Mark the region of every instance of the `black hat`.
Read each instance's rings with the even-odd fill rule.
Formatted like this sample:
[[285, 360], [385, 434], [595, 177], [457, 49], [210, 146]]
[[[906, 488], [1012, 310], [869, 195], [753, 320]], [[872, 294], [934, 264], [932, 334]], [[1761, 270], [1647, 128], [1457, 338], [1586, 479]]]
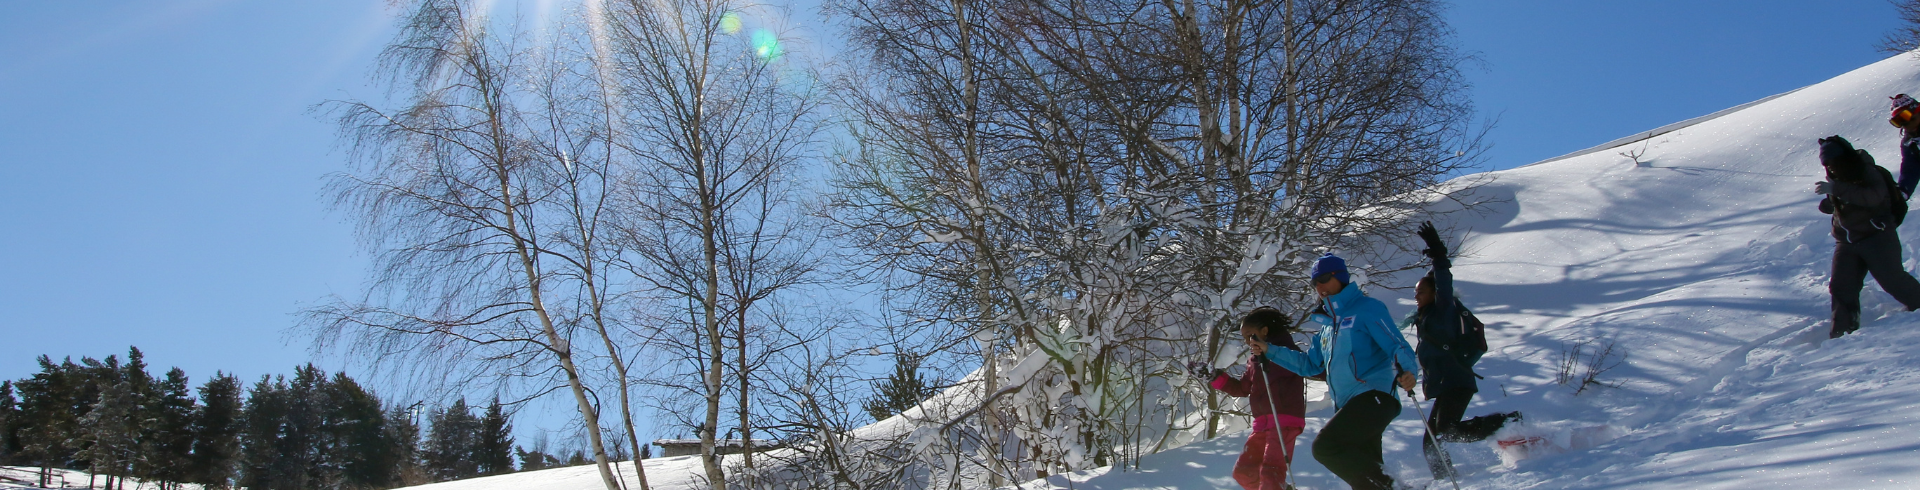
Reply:
[[1857, 161], [1857, 155], [1850, 142], [1837, 135], [1819, 139], [1819, 157], [1822, 165], [1831, 167], [1838, 163], [1852, 164]]
[[1826, 167], [1833, 178], [1849, 182], [1862, 182], [1865, 177], [1865, 165], [1859, 151], [1854, 149], [1850, 142], [1837, 135], [1819, 139], [1819, 157], [1822, 165]]

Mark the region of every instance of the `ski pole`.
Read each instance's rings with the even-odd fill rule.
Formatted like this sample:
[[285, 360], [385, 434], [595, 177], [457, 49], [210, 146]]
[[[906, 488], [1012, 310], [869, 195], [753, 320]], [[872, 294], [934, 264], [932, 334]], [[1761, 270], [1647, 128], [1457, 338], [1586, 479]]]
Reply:
[[1434, 435], [1424, 406], [1416, 396], [1411, 388], [1405, 390], [1414, 402], [1421, 416], [1421, 422], [1423, 425], [1423, 432], [1425, 433], [1429, 443], [1433, 445], [1436, 451], [1440, 452], [1448, 466], [1448, 478], [1455, 490], [1459, 490], [1458, 479], [1452, 466], [1450, 456], [1446, 455], [1444, 448]]

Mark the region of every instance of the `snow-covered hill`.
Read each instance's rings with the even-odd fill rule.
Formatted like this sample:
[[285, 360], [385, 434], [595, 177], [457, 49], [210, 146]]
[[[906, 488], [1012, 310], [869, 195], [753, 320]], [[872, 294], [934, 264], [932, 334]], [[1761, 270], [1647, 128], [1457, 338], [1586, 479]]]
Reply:
[[[1457, 214], [1449, 225], [1466, 239], [1456, 271], [1462, 295], [1487, 324], [1492, 351], [1482, 363], [1481, 397], [1467, 414], [1519, 410], [1541, 425], [1611, 424], [1627, 435], [1587, 451], [1535, 458], [1504, 466], [1490, 442], [1454, 446], [1464, 488], [1920, 488], [1920, 313], [1908, 313], [1871, 283], [1863, 296], [1863, 330], [1843, 339], [1826, 341], [1826, 275], [1833, 243], [1810, 185], [1822, 178], [1814, 143], [1818, 137], [1841, 134], [1897, 172], [1897, 131], [1885, 123], [1889, 95], [1920, 91], [1920, 57], [1900, 55], [1794, 92], [1624, 146], [1499, 172], [1474, 194], [1500, 201], [1483, 214]], [[1153, 488], [1238, 488], [1227, 476], [1241, 439], [1231, 436], [1146, 458], [1139, 473], [1091, 471], [1031, 486], [1088, 489]], [[1573, 395], [1573, 387], [1554, 383], [1563, 347], [1583, 339], [1612, 340], [1628, 358], [1602, 379], [1619, 385]], [[1419, 454], [1420, 425], [1411, 405], [1389, 435], [1388, 469], [1404, 479], [1423, 484], [1428, 477]], [[1301, 488], [1345, 488], [1303, 453], [1295, 473]], [[1908, 270], [1914, 269], [1920, 226], [1904, 226]], [[1375, 288], [1401, 314], [1411, 301]], [[1412, 275], [1379, 280], [1411, 284]], [[1641, 152], [1639, 165], [1620, 152]]]
[[[1491, 174], [1492, 181], [1472, 191], [1474, 199], [1494, 201], [1479, 212], [1454, 213], [1445, 224], [1464, 253], [1456, 268], [1461, 293], [1487, 325], [1492, 351], [1481, 364], [1481, 396], [1467, 414], [1519, 410], [1541, 428], [1608, 423], [1626, 433], [1593, 449], [1502, 464], [1490, 442], [1453, 446], [1464, 488], [1920, 488], [1920, 313], [1909, 314], [1871, 283], [1863, 295], [1863, 330], [1843, 339], [1827, 341], [1825, 278], [1833, 242], [1810, 185], [1821, 178], [1814, 140], [1842, 134], [1897, 171], [1897, 132], [1884, 122], [1889, 95], [1920, 91], [1920, 57], [1903, 54], [1788, 94], [1732, 110], [1642, 141]], [[1146, 457], [1137, 471], [1093, 470], [1027, 483], [1027, 489], [1237, 488], [1228, 475], [1245, 433], [1237, 433]], [[1574, 387], [1556, 383], [1557, 363], [1567, 345], [1587, 339], [1614, 343], [1626, 362], [1599, 379], [1617, 385], [1574, 395]], [[534, 488], [588, 490], [599, 484], [589, 466], [434, 485], [436, 489]], [[1410, 402], [1386, 441], [1389, 471], [1412, 484], [1431, 484], [1419, 453], [1420, 425]], [[647, 462], [655, 488], [673, 488], [699, 469], [691, 457]], [[1302, 489], [1345, 488], [1307, 454], [1297, 456], [1295, 475]], [[1915, 269], [1920, 224], [1903, 227], [1908, 269]], [[1400, 314], [1412, 308], [1406, 296], [1373, 287]], [[1303, 449], [1327, 415], [1312, 412]], [[1371, 280], [1409, 286], [1416, 274]], [[1620, 152], [1639, 152], [1639, 164]]]

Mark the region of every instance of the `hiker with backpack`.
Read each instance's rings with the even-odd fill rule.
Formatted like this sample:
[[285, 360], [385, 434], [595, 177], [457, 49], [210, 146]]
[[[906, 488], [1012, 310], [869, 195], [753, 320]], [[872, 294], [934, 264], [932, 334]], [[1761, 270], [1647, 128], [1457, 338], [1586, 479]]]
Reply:
[[[1189, 365], [1190, 370], [1203, 379], [1211, 379], [1209, 385], [1232, 396], [1248, 398], [1253, 420], [1252, 431], [1232, 472], [1233, 477], [1245, 490], [1280, 490], [1291, 488], [1287, 481], [1296, 439], [1305, 428], [1304, 381], [1300, 376], [1255, 353], [1248, 360], [1246, 373], [1240, 380], [1200, 362]], [[1291, 321], [1285, 313], [1268, 305], [1251, 310], [1241, 321], [1240, 332], [1243, 340], [1255, 351], [1269, 344], [1299, 352], [1291, 334]]]
[[1826, 196], [1817, 205], [1822, 213], [1831, 214], [1832, 234], [1836, 241], [1829, 285], [1833, 315], [1829, 338], [1837, 338], [1858, 329], [1860, 308], [1859, 294], [1867, 273], [1910, 311], [1920, 308], [1920, 283], [1903, 268], [1901, 244], [1896, 230], [1904, 219], [1908, 189], [1902, 189], [1887, 170], [1877, 165], [1865, 150], [1857, 150], [1840, 135], [1818, 139], [1819, 156], [1828, 180], [1816, 183], [1814, 193]]
[[1352, 284], [1343, 259], [1329, 252], [1317, 260], [1311, 274], [1313, 288], [1321, 300], [1311, 318], [1325, 327], [1315, 334], [1306, 353], [1261, 342], [1254, 345], [1255, 352], [1298, 375], [1326, 377], [1335, 412], [1311, 444], [1315, 459], [1356, 490], [1393, 489], [1393, 479], [1384, 472], [1382, 438], [1385, 430], [1403, 409], [1393, 392], [1395, 385], [1411, 391], [1418, 366], [1411, 349], [1382, 302], [1366, 295], [1358, 285]]
[[1447, 247], [1431, 223], [1425, 221], [1418, 230], [1418, 235], [1425, 243], [1423, 254], [1431, 259], [1432, 269], [1417, 282], [1415, 289], [1416, 309], [1407, 316], [1406, 323], [1414, 327], [1419, 344], [1415, 351], [1422, 373], [1422, 389], [1427, 399], [1435, 401], [1426, 424], [1431, 438], [1423, 439], [1424, 453], [1436, 479], [1448, 478], [1452, 473], [1451, 464], [1436, 446], [1437, 442], [1473, 442], [1483, 440], [1501, 429], [1508, 421], [1521, 418], [1519, 412], [1498, 413], [1461, 420], [1468, 405], [1477, 391], [1477, 376], [1471, 368], [1487, 350], [1484, 325], [1456, 298]]

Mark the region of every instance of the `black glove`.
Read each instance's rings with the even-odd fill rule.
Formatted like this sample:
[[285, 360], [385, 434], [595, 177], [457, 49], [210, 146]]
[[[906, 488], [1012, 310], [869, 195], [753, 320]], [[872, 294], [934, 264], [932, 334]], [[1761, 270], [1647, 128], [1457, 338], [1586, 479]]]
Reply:
[[1430, 222], [1423, 222], [1417, 234], [1423, 239], [1427, 248], [1421, 253], [1434, 260], [1439, 260], [1448, 257], [1448, 250], [1440, 237], [1438, 232]]
[[1189, 375], [1204, 382], [1209, 382], [1217, 376], [1218, 371], [1214, 369], [1207, 363], [1200, 361], [1190, 361], [1186, 367]]

